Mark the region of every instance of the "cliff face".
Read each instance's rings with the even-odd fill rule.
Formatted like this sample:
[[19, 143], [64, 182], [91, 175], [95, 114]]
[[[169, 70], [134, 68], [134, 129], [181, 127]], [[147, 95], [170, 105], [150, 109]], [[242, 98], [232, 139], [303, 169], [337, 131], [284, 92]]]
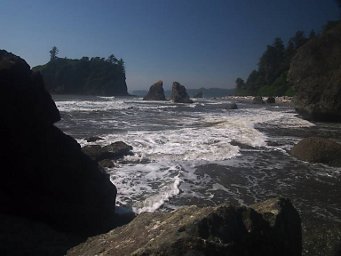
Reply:
[[291, 63], [288, 77], [294, 86], [296, 93], [294, 101], [294, 105], [297, 111], [305, 118], [317, 121], [341, 121], [341, 22], [332, 28], [326, 31], [319, 37], [312, 39], [300, 48]]
[[79, 60], [65, 59], [57, 58], [42, 66], [38, 66], [32, 69], [40, 72], [44, 79], [47, 88], [49, 92], [59, 94], [97, 95], [110, 96], [128, 96], [124, 66], [122, 62], [115, 63], [99, 58], [94, 58], [90, 59], [85, 57]]
[[50, 95], [45, 89], [41, 74], [31, 71], [27, 63], [22, 59], [1, 49], [0, 52], [0, 131], [2, 135], [2, 145], [0, 149], [0, 214], [21, 217], [46, 223], [57, 230], [80, 234], [95, 234], [112, 228], [115, 203], [116, 189], [109, 179], [108, 175], [93, 161], [82, 152], [80, 146], [75, 140], [58, 129], [54, 125], [60, 118], [58, 110]]

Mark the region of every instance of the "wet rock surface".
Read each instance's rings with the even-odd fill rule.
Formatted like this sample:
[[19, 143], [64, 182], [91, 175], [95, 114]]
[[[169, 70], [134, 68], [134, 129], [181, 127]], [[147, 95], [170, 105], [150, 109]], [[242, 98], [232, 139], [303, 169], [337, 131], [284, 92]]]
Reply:
[[177, 82], [173, 82], [172, 88], [172, 92], [171, 99], [176, 103], [193, 103], [193, 102], [190, 98], [185, 87], [186, 86], [184, 86]]
[[301, 224], [299, 214], [289, 200], [276, 198], [249, 207], [237, 207], [229, 205], [223, 205], [216, 207], [207, 207], [201, 208], [194, 206], [185, 207], [170, 213], [142, 213], [127, 225], [111, 231], [106, 234], [91, 238], [86, 242], [69, 250], [67, 255], [129, 255], [259, 255], [301, 255]]
[[322, 163], [333, 166], [341, 167], [341, 144], [329, 139], [317, 137], [310, 137], [302, 140], [293, 147], [290, 152], [293, 156], [301, 160], [309, 162], [318, 163]]

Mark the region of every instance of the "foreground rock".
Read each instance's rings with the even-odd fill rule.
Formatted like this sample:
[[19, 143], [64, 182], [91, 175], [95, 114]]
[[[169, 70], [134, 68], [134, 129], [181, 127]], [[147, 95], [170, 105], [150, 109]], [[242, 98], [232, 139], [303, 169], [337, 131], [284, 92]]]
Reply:
[[116, 192], [115, 186], [110, 182], [109, 177], [97, 164], [82, 152], [79, 144], [72, 138], [66, 135], [53, 125], [60, 119], [59, 112], [51, 97], [45, 89], [43, 81], [39, 73], [34, 73], [23, 59], [2, 50], [0, 56], [0, 131], [3, 135], [0, 153], [0, 214], [11, 216], [16, 216], [45, 223], [56, 230], [75, 234], [88, 235], [95, 234], [106, 231], [112, 228], [114, 224], [114, 211]]
[[319, 37], [312, 39], [300, 48], [292, 61], [288, 75], [289, 80], [292, 82], [296, 93], [294, 100], [294, 105], [297, 111], [306, 119], [318, 121], [341, 121], [341, 22], [339, 24], [325, 32]]
[[301, 224], [299, 214], [287, 199], [272, 199], [255, 205], [250, 208], [225, 205], [214, 207], [199, 208], [195, 206], [185, 207], [171, 213], [142, 213], [126, 226], [113, 230], [106, 234], [91, 238], [86, 242], [68, 251], [68, 256], [85, 255], [109, 255], [113, 256], [120, 255], [158, 255], [171, 256], [194, 255], [208, 256], [273, 255], [288, 255], [295, 256], [301, 255]]
[[341, 167], [341, 144], [331, 140], [323, 138], [315, 137], [309, 137], [311, 138], [306, 138], [302, 140], [297, 144], [293, 147], [290, 153], [295, 157], [301, 160], [309, 162], [318, 163], [322, 163], [333, 166]]
[[166, 100], [163, 87], [163, 81], [160, 80], [152, 85], [149, 90], [147, 94], [143, 99], [144, 100], [151, 100], [162, 101]]
[[174, 82], [172, 86], [172, 92], [171, 99], [176, 103], [193, 103], [193, 101], [192, 101], [187, 93], [185, 86], [184, 86], [177, 82]]

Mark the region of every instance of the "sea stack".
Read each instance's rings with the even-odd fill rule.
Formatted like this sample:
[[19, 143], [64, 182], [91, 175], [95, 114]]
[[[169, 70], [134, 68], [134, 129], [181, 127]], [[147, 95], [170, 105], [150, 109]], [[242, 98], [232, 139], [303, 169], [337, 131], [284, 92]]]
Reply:
[[190, 98], [186, 90], [185, 86], [184, 86], [177, 82], [173, 82], [172, 89], [172, 94], [171, 99], [176, 103], [193, 103], [193, 102]]
[[143, 99], [144, 100], [151, 100], [162, 101], [166, 100], [163, 87], [163, 81], [160, 80], [158, 81], [152, 85], [151, 85], [149, 90], [147, 94]]

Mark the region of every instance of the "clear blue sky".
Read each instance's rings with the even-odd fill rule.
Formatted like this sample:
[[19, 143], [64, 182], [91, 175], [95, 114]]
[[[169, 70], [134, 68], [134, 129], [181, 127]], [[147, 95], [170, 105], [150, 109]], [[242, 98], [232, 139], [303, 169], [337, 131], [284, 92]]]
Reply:
[[275, 37], [280, 37], [286, 41], [299, 29], [308, 32], [313, 29], [318, 31], [327, 20], [338, 19], [339, 11], [333, 0], [168, 0], [32, 0], [0, 0], [0, 49], [5, 49], [21, 56], [32, 66], [46, 63], [49, 59], [49, 50], [55, 45], [60, 49], [59, 57], [78, 58], [83, 56], [96, 57], [106, 57], [113, 53], [118, 57], [122, 58], [126, 61], [127, 82], [129, 91], [137, 89], [147, 89], [156, 80], [164, 80], [166, 89], [174, 81], [178, 81], [188, 88], [211, 87], [232, 88], [237, 77], [245, 78], [256, 66], [259, 58], [265, 49], [267, 44], [271, 44]]

